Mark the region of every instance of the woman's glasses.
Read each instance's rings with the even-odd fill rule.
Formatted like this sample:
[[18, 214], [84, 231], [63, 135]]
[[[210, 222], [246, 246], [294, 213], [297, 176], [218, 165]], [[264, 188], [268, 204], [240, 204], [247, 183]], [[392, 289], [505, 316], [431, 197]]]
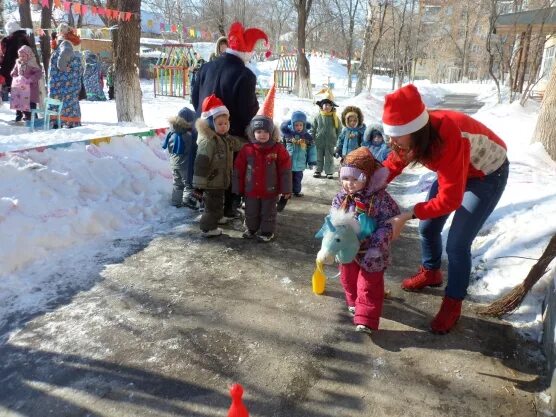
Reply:
[[402, 147], [393, 141], [391, 141], [391, 145], [390, 143], [392, 149], [395, 152], [400, 155], [406, 155], [413, 150], [412, 149], [411, 147]]

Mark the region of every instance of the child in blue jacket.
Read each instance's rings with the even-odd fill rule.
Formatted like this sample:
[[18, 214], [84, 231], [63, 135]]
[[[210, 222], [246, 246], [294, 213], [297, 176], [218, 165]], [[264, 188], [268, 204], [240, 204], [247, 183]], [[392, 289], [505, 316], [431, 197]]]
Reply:
[[316, 165], [317, 156], [313, 138], [307, 131], [311, 128], [311, 124], [307, 122], [307, 116], [301, 111], [294, 111], [290, 120], [284, 121], [281, 125], [282, 140], [292, 160], [292, 187], [293, 195], [297, 197], [303, 196], [303, 193], [301, 192], [303, 173], [307, 166], [311, 167]]
[[382, 163], [387, 157], [390, 153], [391, 149], [384, 139], [385, 135], [381, 124], [372, 124], [366, 129], [363, 140], [362, 145], [368, 147], [371, 151], [375, 159]]
[[335, 157], [339, 157], [343, 159], [347, 154], [361, 146], [365, 130], [365, 125], [363, 122], [363, 115], [360, 109], [355, 106], [348, 106], [342, 111], [341, 120], [344, 126], [337, 140], [335, 151]]
[[193, 173], [193, 166], [197, 150], [197, 133], [194, 127], [195, 125], [196, 115], [194, 111], [185, 107], [176, 116], [169, 119], [171, 129], [162, 145], [163, 148], [168, 150], [170, 163], [173, 175], [173, 189], [172, 193], [171, 204], [176, 207], [180, 207], [184, 206], [196, 210], [200, 207], [200, 201], [192, 196], [193, 189], [192, 183]]

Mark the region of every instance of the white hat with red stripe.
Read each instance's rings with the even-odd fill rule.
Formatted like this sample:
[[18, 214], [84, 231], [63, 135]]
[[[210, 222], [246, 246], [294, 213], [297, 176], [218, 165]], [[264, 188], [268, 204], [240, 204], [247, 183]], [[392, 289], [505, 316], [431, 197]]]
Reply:
[[425, 126], [429, 119], [429, 115], [424, 103], [416, 87], [412, 84], [409, 84], [385, 96], [383, 116], [382, 117], [384, 131], [385, 135], [397, 137], [409, 134], [417, 131]]
[[201, 118], [206, 119], [212, 116], [215, 118], [221, 114], [225, 114], [229, 115], [229, 111], [220, 98], [213, 94], [204, 99], [202, 105], [202, 109]]

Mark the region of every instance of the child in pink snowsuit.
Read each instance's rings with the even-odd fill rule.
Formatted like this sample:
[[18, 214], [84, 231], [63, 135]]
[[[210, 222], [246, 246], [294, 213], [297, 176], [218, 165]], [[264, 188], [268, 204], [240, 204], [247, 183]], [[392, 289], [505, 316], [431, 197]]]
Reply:
[[32, 49], [29, 46], [25, 45], [18, 50], [18, 58], [14, 67], [11, 73], [12, 78], [11, 97], [10, 107], [24, 113], [24, 120], [30, 120], [31, 115], [30, 110], [35, 109], [37, 104], [40, 100], [39, 95], [39, 83], [42, 77], [42, 70], [37, 63]]
[[354, 323], [358, 332], [370, 333], [378, 328], [384, 300], [384, 272], [390, 261], [390, 244], [392, 237], [392, 226], [386, 221], [400, 213], [399, 207], [386, 190], [389, 171], [377, 162], [368, 148], [361, 147], [346, 155], [340, 170], [340, 178], [342, 185], [342, 189], [333, 200], [331, 208], [352, 212], [355, 217], [364, 212], [376, 221], [377, 226], [375, 231], [367, 238], [361, 241], [360, 250], [354, 261], [348, 264], [340, 264], [340, 279], [345, 292], [345, 297], [349, 312], [354, 316]]

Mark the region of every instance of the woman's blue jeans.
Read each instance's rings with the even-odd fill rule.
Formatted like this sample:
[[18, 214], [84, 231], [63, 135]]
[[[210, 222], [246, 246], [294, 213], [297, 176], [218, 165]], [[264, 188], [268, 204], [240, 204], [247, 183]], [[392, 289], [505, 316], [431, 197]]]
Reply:
[[[462, 204], [454, 213], [454, 217], [448, 233], [446, 248], [448, 259], [448, 281], [445, 291], [446, 296], [457, 299], [464, 299], [467, 293], [471, 270], [471, 245], [483, 225], [496, 206], [506, 186], [509, 170], [509, 164], [507, 160], [498, 170], [482, 178], [468, 178]], [[437, 269], [441, 267], [442, 245], [441, 231], [450, 214], [439, 217], [420, 221], [419, 228], [421, 237], [422, 259], [422, 265], [428, 269]], [[435, 181], [430, 189], [427, 201], [437, 195], [439, 182]]]

